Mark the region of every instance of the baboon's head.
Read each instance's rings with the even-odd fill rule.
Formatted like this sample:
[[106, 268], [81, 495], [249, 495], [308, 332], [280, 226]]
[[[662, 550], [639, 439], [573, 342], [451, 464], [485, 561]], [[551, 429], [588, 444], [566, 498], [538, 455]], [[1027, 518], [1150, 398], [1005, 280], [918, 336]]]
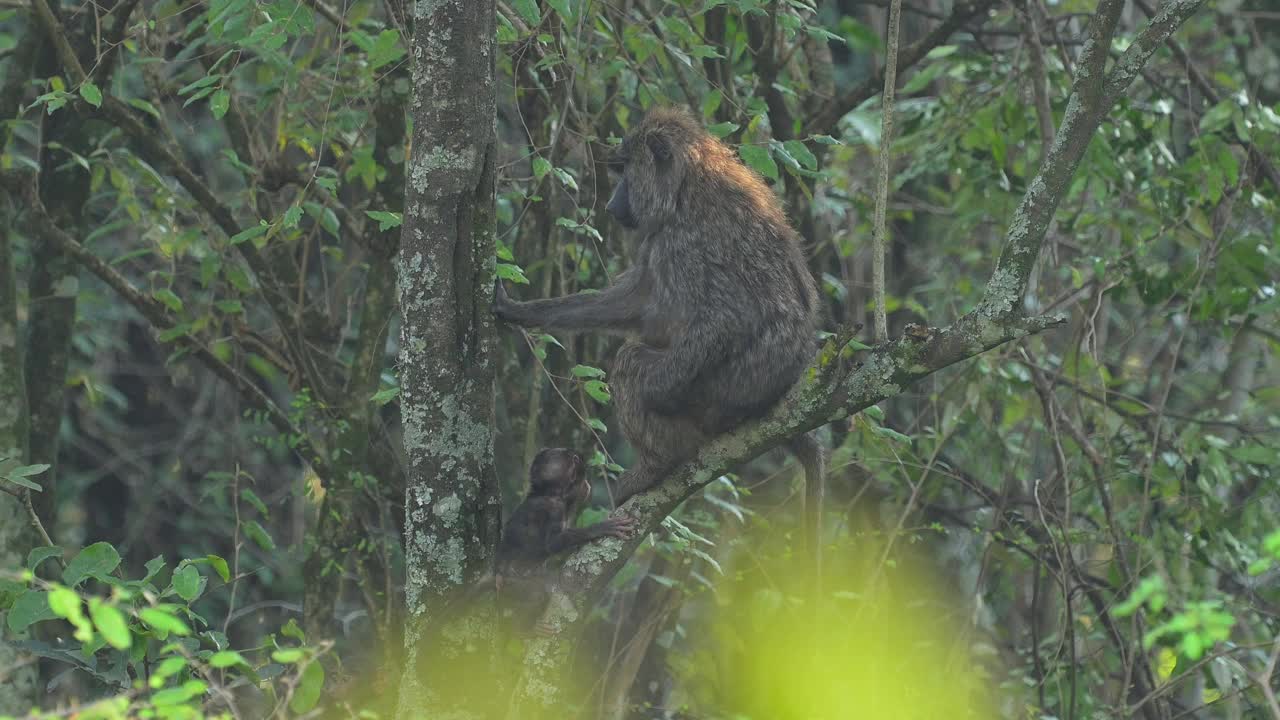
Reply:
[[701, 143], [716, 142], [688, 112], [673, 108], [654, 108], [627, 135], [611, 159], [611, 164], [621, 176], [606, 209], [623, 227], [650, 229], [662, 226], [676, 210], [692, 150]]
[[585, 467], [581, 456], [573, 450], [565, 448], [544, 448], [536, 456], [530, 467], [530, 494], [540, 496], [560, 496], [576, 502], [585, 502], [590, 493], [590, 487], [586, 480]]
[[742, 163], [734, 150], [707, 132], [693, 116], [683, 109], [658, 108], [651, 110], [626, 136], [610, 161], [621, 176], [606, 209], [625, 227], [653, 231], [674, 220], [678, 213], [684, 213], [686, 220], [697, 223], [734, 222], [764, 223], [786, 228], [785, 215], [777, 198], [761, 177]]

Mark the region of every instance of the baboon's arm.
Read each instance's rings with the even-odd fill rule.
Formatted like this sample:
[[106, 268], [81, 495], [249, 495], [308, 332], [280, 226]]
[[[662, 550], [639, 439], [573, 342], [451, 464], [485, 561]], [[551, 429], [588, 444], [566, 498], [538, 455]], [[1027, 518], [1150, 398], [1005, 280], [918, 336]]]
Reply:
[[637, 331], [647, 302], [638, 271], [628, 270], [618, 276], [614, 284], [599, 292], [584, 292], [562, 297], [521, 302], [509, 299], [499, 282], [495, 295], [494, 313], [502, 320], [523, 326], [539, 327], [551, 331], [581, 332], [592, 331], [625, 334]]
[[634, 519], [626, 517], [611, 518], [584, 528], [565, 528], [553, 534], [548, 538], [546, 546], [548, 555], [554, 555], [560, 552], [574, 548], [601, 537], [611, 537], [624, 538], [635, 529]]

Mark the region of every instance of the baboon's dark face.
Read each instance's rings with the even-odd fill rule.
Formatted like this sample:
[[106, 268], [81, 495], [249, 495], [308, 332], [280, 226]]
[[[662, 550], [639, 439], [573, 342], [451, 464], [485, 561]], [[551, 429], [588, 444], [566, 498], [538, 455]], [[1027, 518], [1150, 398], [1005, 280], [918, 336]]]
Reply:
[[613, 155], [610, 165], [619, 180], [605, 209], [625, 228], [652, 230], [668, 220], [674, 207], [674, 200], [680, 180], [681, 165], [674, 156], [676, 143], [666, 128], [653, 128], [641, 122], [623, 141]]
[[619, 181], [605, 209], [625, 228], [632, 229], [638, 228], [638, 224], [634, 216], [631, 206], [626, 179], [624, 175]]

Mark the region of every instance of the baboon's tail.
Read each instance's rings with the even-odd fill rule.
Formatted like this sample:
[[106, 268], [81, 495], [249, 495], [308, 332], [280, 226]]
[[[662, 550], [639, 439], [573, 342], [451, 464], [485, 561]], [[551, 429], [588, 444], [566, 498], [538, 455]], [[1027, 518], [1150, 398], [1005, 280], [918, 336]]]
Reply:
[[804, 468], [805, 476], [805, 502], [803, 528], [806, 556], [812, 559], [816, 569], [820, 569], [820, 547], [822, 531], [821, 524], [821, 517], [825, 500], [825, 479], [826, 451], [814, 433], [806, 433], [793, 438], [789, 443], [789, 447]]
[[789, 443], [789, 447], [803, 466], [805, 472], [807, 485], [817, 484], [823, 486], [825, 477], [826, 451], [814, 433], [810, 432], [795, 437]]

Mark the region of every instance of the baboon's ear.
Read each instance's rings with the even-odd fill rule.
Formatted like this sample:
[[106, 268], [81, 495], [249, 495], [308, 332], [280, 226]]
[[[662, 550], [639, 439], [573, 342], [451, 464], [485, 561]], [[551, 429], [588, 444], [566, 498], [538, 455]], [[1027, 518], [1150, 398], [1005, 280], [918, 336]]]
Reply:
[[654, 133], [646, 136], [646, 144], [653, 156], [658, 160], [664, 162], [670, 159], [671, 155], [671, 147], [669, 139], [663, 135]]

